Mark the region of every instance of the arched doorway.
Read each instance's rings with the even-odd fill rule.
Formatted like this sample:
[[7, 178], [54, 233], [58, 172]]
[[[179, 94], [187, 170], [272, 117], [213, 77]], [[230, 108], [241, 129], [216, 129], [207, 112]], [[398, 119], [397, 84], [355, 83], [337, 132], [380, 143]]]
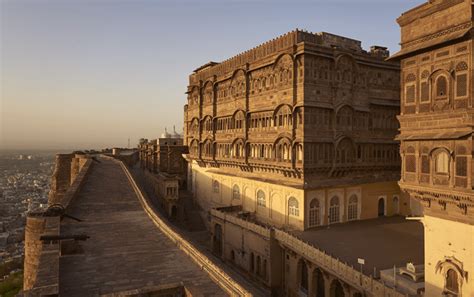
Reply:
[[213, 252], [219, 256], [222, 256], [222, 227], [220, 224], [216, 224], [214, 228], [213, 245]]
[[386, 216], [385, 215], [385, 199], [382, 197], [380, 197], [378, 203], [378, 217]]
[[320, 269], [316, 268], [313, 273], [313, 277], [312, 281], [314, 286], [315, 296], [316, 297], [325, 297], [325, 283], [322, 271]]
[[309, 286], [308, 285], [308, 269], [306, 264], [304, 260], [300, 259], [298, 263], [298, 270], [299, 278], [298, 276], [299, 282], [299, 290], [302, 292], [307, 294]]
[[342, 286], [340, 282], [336, 279], [337, 280], [333, 280], [333, 281], [331, 284], [330, 293], [330, 297], [345, 297], [344, 291]]
[[177, 206], [175, 205], [173, 205], [171, 209], [171, 217], [172, 219], [176, 219], [177, 217]]

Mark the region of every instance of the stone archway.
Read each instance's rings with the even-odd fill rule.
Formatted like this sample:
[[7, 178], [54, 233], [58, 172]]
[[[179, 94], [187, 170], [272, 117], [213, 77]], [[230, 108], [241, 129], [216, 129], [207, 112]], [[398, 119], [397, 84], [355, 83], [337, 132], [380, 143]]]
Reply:
[[382, 197], [380, 197], [378, 201], [378, 217], [382, 217], [385, 216], [385, 199]]
[[317, 268], [313, 271], [312, 280], [314, 291], [315, 297], [325, 297], [325, 282], [324, 277], [322, 271], [318, 268]]
[[330, 289], [330, 297], [345, 297], [345, 295], [344, 290], [340, 281], [336, 279], [332, 281]]
[[298, 276], [298, 287], [299, 291], [305, 294], [308, 294], [309, 286], [308, 271], [308, 267], [303, 259], [300, 259], [297, 266]]

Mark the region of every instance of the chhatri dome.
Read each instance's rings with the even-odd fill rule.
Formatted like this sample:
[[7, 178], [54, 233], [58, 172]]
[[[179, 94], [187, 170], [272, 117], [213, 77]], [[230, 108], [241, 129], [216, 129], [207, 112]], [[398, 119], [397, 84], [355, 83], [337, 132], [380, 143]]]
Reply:
[[173, 128], [173, 133], [168, 133], [167, 128], [165, 128], [165, 131], [161, 134], [161, 138], [182, 138], [181, 134], [177, 133], [174, 125]]
[[165, 131], [161, 134], [161, 138], [171, 138], [171, 134], [167, 132], [167, 128], [165, 126]]
[[173, 127], [173, 131], [172, 138], [181, 138], [181, 135], [180, 134], [176, 132], [175, 127], [174, 125]]

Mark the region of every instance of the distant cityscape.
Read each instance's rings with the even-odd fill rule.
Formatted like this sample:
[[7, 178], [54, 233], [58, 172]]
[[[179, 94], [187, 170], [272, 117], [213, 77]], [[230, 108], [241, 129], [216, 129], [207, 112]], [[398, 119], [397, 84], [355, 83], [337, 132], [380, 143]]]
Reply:
[[25, 220], [26, 212], [38, 208], [44, 207], [47, 203], [51, 176], [53, 169], [55, 152], [18, 152], [10, 151], [8, 152], [0, 152], [0, 262], [8, 262], [12, 260], [20, 260], [24, 254], [23, 247]]

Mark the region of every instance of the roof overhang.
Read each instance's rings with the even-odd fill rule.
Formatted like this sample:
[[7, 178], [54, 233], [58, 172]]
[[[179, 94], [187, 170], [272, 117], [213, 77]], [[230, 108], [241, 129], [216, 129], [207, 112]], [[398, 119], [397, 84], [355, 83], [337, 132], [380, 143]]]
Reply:
[[455, 131], [433, 132], [420, 132], [404, 133], [400, 134], [395, 137], [396, 140], [440, 140], [455, 139], [459, 139], [467, 136], [473, 134], [472, 130], [466, 130], [462, 131]]
[[[427, 49], [435, 46], [441, 44], [457, 40], [462, 38], [469, 34], [472, 28], [472, 23], [470, 26], [461, 30], [456, 30], [452, 32], [446, 33], [446, 31], [441, 32], [422, 38], [420, 42], [417, 42], [412, 45], [404, 47], [401, 50], [390, 57], [386, 60], [399, 60], [411, 54], [414, 54]], [[425, 41], [422, 39], [428, 39]]]

